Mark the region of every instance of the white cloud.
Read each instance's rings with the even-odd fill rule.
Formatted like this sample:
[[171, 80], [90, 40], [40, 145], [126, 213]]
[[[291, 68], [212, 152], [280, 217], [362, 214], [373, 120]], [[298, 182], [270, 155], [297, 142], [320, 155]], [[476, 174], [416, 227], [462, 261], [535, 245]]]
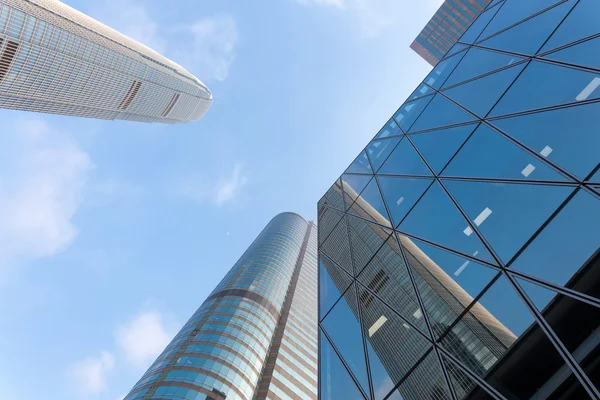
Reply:
[[114, 368], [115, 362], [115, 357], [110, 353], [106, 351], [102, 351], [100, 357], [90, 357], [75, 363], [71, 366], [70, 370], [72, 378], [74, 379], [78, 388], [83, 392], [96, 394], [104, 391], [107, 387], [106, 378], [106, 374]]
[[227, 178], [220, 181], [218, 185], [217, 192], [216, 202], [219, 206], [233, 199], [239, 192], [247, 183], [247, 179], [242, 168], [242, 164], [236, 164], [233, 170], [231, 175]]
[[248, 182], [247, 173], [242, 164], [234, 165], [229, 175], [222, 176], [215, 181], [208, 179], [206, 174], [197, 174], [180, 179], [177, 185], [176, 191], [181, 195], [189, 198], [200, 204], [205, 204], [207, 203], [222, 206], [235, 200], [235, 197], [239, 195]]
[[192, 43], [190, 48], [182, 48], [175, 53], [177, 62], [186, 67], [203, 80], [208, 81], [212, 80], [223, 81], [228, 77], [229, 70], [236, 56], [235, 50], [238, 39], [238, 35], [236, 23], [233, 17], [227, 14], [222, 14], [209, 18], [203, 18], [190, 25], [181, 28], [181, 32], [186, 36], [191, 36]]
[[117, 327], [115, 334], [115, 339], [117, 344], [128, 362], [135, 367], [142, 369], [147, 368], [165, 348], [173, 337], [175, 333], [168, 330], [164, 323], [162, 314], [156, 311], [145, 311], [127, 324]]
[[42, 120], [25, 120], [8, 127], [2, 136], [0, 147], [0, 223], [0, 265], [16, 257], [35, 258], [49, 256], [65, 248], [76, 238], [78, 231], [71, 220], [81, 204], [83, 191], [88, 175], [93, 166], [89, 156], [76, 145], [66, 134], [55, 129]]

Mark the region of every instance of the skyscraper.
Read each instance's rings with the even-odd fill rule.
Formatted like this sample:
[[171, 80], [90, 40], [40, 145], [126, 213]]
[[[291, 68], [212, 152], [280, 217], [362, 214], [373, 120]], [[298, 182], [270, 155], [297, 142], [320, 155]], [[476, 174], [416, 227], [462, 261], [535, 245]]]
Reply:
[[538, 1], [493, 1], [319, 201], [319, 382], [321, 399], [576, 399], [599, 398], [600, 380], [600, 266], [600, 141], [595, 123], [600, 107], [600, 62], [595, 51], [600, 35], [596, 17], [600, 12], [600, 2], [594, 0]]
[[57, 0], [0, 0], [0, 107], [12, 109], [104, 119], [120, 119], [147, 122], [177, 123], [200, 119], [207, 111], [212, 101], [211, 92], [202, 82], [182, 67], [147, 47]]
[[317, 258], [316, 225], [293, 213], [284, 213], [276, 216], [270, 222], [135, 386], [125, 399], [210, 399], [214, 400], [251, 399], [317, 399]]
[[491, 3], [491, 0], [446, 0], [419, 34], [410, 47], [425, 60], [433, 66], [437, 65], [440, 60], [470, 26], [484, 9]]

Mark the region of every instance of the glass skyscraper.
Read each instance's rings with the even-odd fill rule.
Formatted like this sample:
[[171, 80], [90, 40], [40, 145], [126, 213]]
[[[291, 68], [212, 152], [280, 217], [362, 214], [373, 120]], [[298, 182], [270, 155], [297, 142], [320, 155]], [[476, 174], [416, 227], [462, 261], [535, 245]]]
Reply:
[[492, 0], [446, 0], [419, 34], [410, 47], [431, 65], [435, 66], [440, 60], [456, 42], [491, 1]]
[[230, 400], [235, 399], [308, 400], [317, 398], [317, 227], [294, 213], [283, 213], [274, 217], [135, 386], [125, 399], [161, 399]]
[[600, 145], [597, 122], [600, 111], [600, 2], [596, 0], [509, 0], [492, 2], [319, 201], [319, 382], [321, 399], [403, 399], [600, 399]]
[[207, 111], [212, 101], [211, 92], [202, 82], [182, 67], [147, 47], [57, 0], [0, 0], [0, 108], [4, 108], [111, 120], [120, 119], [147, 122], [177, 123], [200, 119]]

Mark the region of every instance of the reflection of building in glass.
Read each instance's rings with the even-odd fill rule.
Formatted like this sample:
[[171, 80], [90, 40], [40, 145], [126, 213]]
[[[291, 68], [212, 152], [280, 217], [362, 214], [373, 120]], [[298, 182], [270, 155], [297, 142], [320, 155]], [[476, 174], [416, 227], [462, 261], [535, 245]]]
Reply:
[[419, 34], [410, 47], [431, 65], [435, 66], [447, 52], [456, 42], [491, 1], [492, 0], [446, 0]]
[[600, 246], [600, 155], [592, 149], [600, 148], [595, 119], [600, 109], [600, 63], [588, 57], [598, 44], [600, 29], [589, 18], [600, 11], [600, 3], [591, 0], [531, 3], [508, 0], [492, 3], [367, 146], [319, 202], [320, 312], [320, 392], [323, 399], [576, 399], [599, 398], [600, 374]]
[[121, 119], [148, 122], [176, 123], [200, 119], [207, 111], [212, 101], [211, 92], [203, 83], [182, 67], [145, 46], [57, 0], [1, 0], [0, 5], [0, 107], [12, 109], [104, 119]]
[[135, 386], [126, 399], [163, 399], [167, 398], [228, 400], [235, 399], [315, 399], [317, 395], [317, 376], [316, 265], [316, 225], [295, 214], [283, 212], [271, 221]]

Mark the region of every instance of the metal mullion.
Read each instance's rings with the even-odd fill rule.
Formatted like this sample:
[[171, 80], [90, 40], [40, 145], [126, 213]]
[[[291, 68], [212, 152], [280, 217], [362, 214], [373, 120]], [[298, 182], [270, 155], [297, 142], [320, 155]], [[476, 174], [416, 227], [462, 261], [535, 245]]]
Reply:
[[[398, 223], [394, 222], [393, 220], [391, 212], [389, 210], [388, 212], [390, 219], [390, 221], [393, 227], [392, 229], [394, 230], [400, 226], [412, 211], [426, 194], [434, 183], [435, 179], [433, 177], [429, 178], [431, 181], [429, 185], [423, 192], [410, 208]], [[387, 203], [384, 197], [382, 195], [382, 197], [384, 204], [388, 204]], [[380, 187], [378, 180], [376, 175], [377, 183]], [[382, 189], [381, 192], [383, 192]]]
[[[320, 246], [320, 247], [324, 247], [325, 244], [330, 237], [331, 235], [337, 228], [341, 222], [345, 220], [346, 213], [344, 213], [342, 217], [335, 225], [331, 231], [323, 241]], [[350, 247], [349, 237], [348, 235], [348, 244]], [[329, 255], [328, 256], [329, 258]]]
[[506, 119], [523, 116], [545, 112], [580, 106], [600, 102], [600, 98], [594, 98], [585, 100], [566, 103], [542, 107], [540, 108], [514, 112], [497, 116], [490, 116], [485, 118], [485, 122], [492, 122], [498, 120]]
[[472, 177], [450, 176], [440, 176], [439, 179], [445, 181], [459, 181], [476, 182], [499, 183], [514, 184], [518, 185], [543, 186], [563, 186], [571, 187], [575, 188], [580, 186], [581, 184], [577, 182], [562, 181], [544, 180], [533, 180], [529, 181], [524, 179], [502, 178], [482, 178]]
[[407, 372], [394, 387], [386, 396], [383, 400], [387, 400], [390, 399], [391, 395], [393, 395], [408, 378], [421, 364], [429, 355], [433, 349], [433, 345], [432, 347], [428, 349]]
[[529, 309], [544, 332], [546, 336], [554, 346], [583, 386], [588, 394], [593, 398], [600, 398], [600, 393], [593, 383], [589, 379], [579, 364], [570, 353], [534, 304], [524, 291], [510, 274], [505, 274], [508, 280]]
[[[530, 59], [527, 57], [521, 57], [523, 59], [515, 63], [507, 65], [501, 67], [476, 76], [459, 82], [447, 87], [441, 88], [440, 91], [441, 92], [448, 90], [453, 89], [472, 82], [509, 69], [519, 65], [527, 63]], [[495, 52], [501, 54], [507, 55], [500, 51], [496, 50]]]
[[400, 124], [396, 119], [395, 114], [405, 105], [411, 103], [415, 103], [419, 100], [416, 99], [411, 101], [409, 100], [405, 100], [393, 114], [392, 117], [393, 121], [398, 125], [402, 132], [407, 133], [414, 124], [419, 118], [422, 114], [427, 108], [435, 96], [438, 92], [438, 91], [434, 89], [434, 92], [420, 98], [421, 100], [426, 98], [427, 97], [431, 98], [429, 100], [423, 109], [415, 118], [412, 124], [405, 129], [402, 128]]
[[[369, 155], [369, 153], [367, 150], [368, 146], [373, 142], [370, 142], [364, 150], [368, 160], [369, 160], [373, 174], [376, 174], [379, 169], [384, 165], [391, 156], [393, 152], [397, 149], [404, 139], [404, 135], [402, 135], [394, 147], [383, 161], [380, 167], [376, 170], [375, 170], [373, 161]], [[397, 134], [395, 137], [387, 138], [384, 139], [389, 139], [391, 140], [399, 136]]]
[[[549, 50], [543, 53], [539, 53], [534, 56], [534, 58], [541, 58], [547, 60], [546, 56], [566, 49], [596, 39], [600, 36], [600, 32], [592, 35], [578, 39], [574, 41]], [[577, 3], [573, 8], [567, 15], [563, 21], [559, 24], [558, 29], [563, 22], [567, 19], [569, 15], [577, 6]], [[557, 61], [555, 62], [565, 63], [571, 65], [570, 63], [562, 61]], [[586, 68], [596, 69], [593, 67], [587, 66]], [[553, 37], [551, 35], [549, 38]], [[548, 42], [546, 41], [544, 45]]]
[[455, 400], [459, 400], [455, 392], [449, 375], [444, 363], [441, 355], [438, 350], [437, 346], [434, 346], [434, 351], [443, 375], [445, 383], [446, 383], [448, 392], [449, 392], [452, 399]]

